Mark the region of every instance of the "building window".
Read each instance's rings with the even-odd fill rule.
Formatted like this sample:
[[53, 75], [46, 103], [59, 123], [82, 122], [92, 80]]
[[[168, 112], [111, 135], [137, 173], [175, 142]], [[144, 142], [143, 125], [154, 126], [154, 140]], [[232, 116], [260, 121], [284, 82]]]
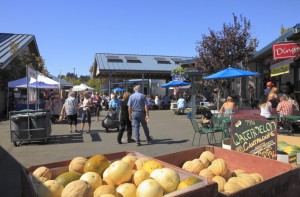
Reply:
[[141, 60], [136, 57], [132, 56], [125, 56], [125, 58], [128, 64], [129, 63], [142, 63]]
[[106, 56], [107, 60], [107, 62], [116, 62], [123, 63], [123, 59], [122, 61], [121, 57], [117, 56]]
[[183, 61], [182, 60], [181, 58], [171, 58], [172, 62], [173, 60], [175, 64], [179, 64]]
[[171, 64], [171, 63], [168, 59], [160, 57], [155, 57], [154, 59], [156, 60], [158, 64]]

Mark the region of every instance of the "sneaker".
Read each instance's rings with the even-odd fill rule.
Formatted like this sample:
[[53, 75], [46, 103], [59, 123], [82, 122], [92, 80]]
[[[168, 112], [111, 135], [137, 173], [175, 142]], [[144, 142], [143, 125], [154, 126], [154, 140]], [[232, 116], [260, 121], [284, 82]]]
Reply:
[[138, 141], [137, 146], [141, 146], [141, 143], [139, 142]]
[[132, 143], [137, 142], [133, 139], [129, 139], [128, 142], [128, 143]]
[[150, 138], [146, 140], [147, 145], [148, 144], [152, 144], [151, 143], [153, 139], [151, 136]]

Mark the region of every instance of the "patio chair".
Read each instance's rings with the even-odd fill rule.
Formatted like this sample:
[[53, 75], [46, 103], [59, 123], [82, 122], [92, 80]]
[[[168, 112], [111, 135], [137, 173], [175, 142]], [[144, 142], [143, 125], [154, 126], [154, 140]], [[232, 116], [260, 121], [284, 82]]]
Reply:
[[215, 132], [222, 132], [222, 136], [221, 140], [224, 140], [222, 139], [230, 137], [230, 129], [229, 131], [230, 124], [230, 120], [228, 123], [228, 120], [229, 116], [218, 117], [218, 115], [214, 115], [211, 120], [211, 127], [214, 131]]
[[[209, 128], [207, 128], [203, 127], [202, 123], [196, 121], [195, 119], [191, 118], [190, 120], [192, 124], [194, 131], [194, 136], [193, 138], [192, 145], [194, 145], [194, 141], [197, 133], [198, 134], [199, 134], [198, 146], [200, 145], [201, 135], [203, 135], [203, 134], [207, 136], [208, 144], [211, 144], [211, 142], [213, 139], [216, 144], [216, 140], [214, 134], [215, 131], [213, 129]], [[210, 133], [210, 137], [209, 135]]]

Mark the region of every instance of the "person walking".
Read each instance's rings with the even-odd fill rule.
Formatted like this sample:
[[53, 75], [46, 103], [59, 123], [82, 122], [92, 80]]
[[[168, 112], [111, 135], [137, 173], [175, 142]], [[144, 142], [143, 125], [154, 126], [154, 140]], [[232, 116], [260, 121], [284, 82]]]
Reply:
[[[71, 92], [70, 91], [69, 96], [65, 101], [64, 105], [63, 106], [62, 112], [66, 114], [69, 126], [69, 132], [72, 133], [72, 124], [74, 124], [74, 128], [76, 133], [77, 131], [77, 118], [78, 102], [75, 98], [75, 92]], [[65, 114], [61, 114], [62, 117]]]
[[145, 141], [149, 144], [151, 144], [152, 138], [149, 134], [149, 130], [147, 124], [149, 120], [149, 112], [145, 95], [141, 93], [141, 87], [142, 86], [138, 85], [134, 87], [134, 89], [135, 93], [130, 96], [128, 102], [128, 106], [129, 120], [133, 120], [135, 135], [137, 146], [141, 146], [139, 128], [140, 130], [140, 125], [141, 123], [147, 140]]
[[120, 129], [117, 138], [118, 143], [121, 144], [122, 144], [122, 140], [123, 134], [125, 130], [125, 126], [127, 130], [127, 142], [130, 143], [134, 142], [136, 141], [132, 139], [132, 124], [130, 119], [129, 118], [128, 106], [127, 105], [129, 98], [131, 94], [129, 92], [125, 92], [123, 95], [123, 97], [120, 101], [121, 110], [120, 119]]
[[85, 125], [85, 123], [87, 119], [88, 127], [88, 132], [90, 132], [91, 124], [91, 109], [93, 106], [93, 105], [88, 92], [84, 92], [83, 95], [84, 98], [82, 103], [81, 107], [83, 111], [82, 114], [82, 119], [80, 132], [81, 131], [82, 133]]
[[101, 102], [101, 98], [99, 93], [97, 91], [96, 94], [95, 94], [93, 99], [92, 100], [94, 104], [95, 108], [95, 112], [97, 117], [96, 122], [99, 122], [100, 114], [100, 113], [102, 109]]

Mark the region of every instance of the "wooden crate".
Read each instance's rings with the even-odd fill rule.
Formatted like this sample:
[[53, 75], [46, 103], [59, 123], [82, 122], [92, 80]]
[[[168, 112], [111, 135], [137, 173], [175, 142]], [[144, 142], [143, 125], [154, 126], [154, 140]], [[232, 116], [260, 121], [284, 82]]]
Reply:
[[[194, 196], [218, 196], [217, 188], [217, 184], [213, 182], [209, 182], [208, 180], [203, 177], [187, 172], [176, 166], [174, 166], [163, 161], [157, 161], [161, 162], [165, 167], [173, 168], [179, 175], [181, 180], [188, 177], [193, 176], [203, 180], [202, 182], [191, 186], [185, 189], [176, 191], [165, 195], [165, 197], [179, 196], [183, 197]], [[31, 175], [34, 170], [41, 166], [45, 166], [45, 167], [49, 168], [52, 174], [52, 179], [54, 179], [60, 174], [68, 171], [68, 166], [71, 160], [67, 160], [63, 161], [32, 166], [25, 168], [24, 167], [22, 179], [23, 197], [33, 197], [37, 196], [36, 194], [37, 188], [36, 188]], [[108, 160], [113, 161], [120, 159], [128, 154], [133, 155], [139, 158], [146, 157], [150, 159], [157, 160], [157, 159], [150, 157], [144, 155], [137, 152], [131, 151], [123, 151], [125, 152], [120, 152], [107, 154], [103, 154]]]
[[276, 161], [277, 160], [268, 159], [252, 155], [234, 151], [211, 146], [207, 146], [194, 149], [173, 153], [155, 157], [160, 160], [174, 165], [181, 168], [185, 161], [194, 159], [199, 157], [201, 153], [207, 150], [213, 152], [217, 158], [221, 158], [225, 160], [227, 165], [230, 170], [239, 169], [244, 169], [248, 173], [252, 173], [256, 172], [261, 174], [265, 180], [252, 186], [231, 194], [230, 195], [225, 193], [220, 192], [218, 196], [239, 196], [246, 197], [261, 196], [265, 197], [272, 196], [286, 196], [284, 197], [293, 196], [299, 196], [300, 192], [300, 169], [288, 164]]

